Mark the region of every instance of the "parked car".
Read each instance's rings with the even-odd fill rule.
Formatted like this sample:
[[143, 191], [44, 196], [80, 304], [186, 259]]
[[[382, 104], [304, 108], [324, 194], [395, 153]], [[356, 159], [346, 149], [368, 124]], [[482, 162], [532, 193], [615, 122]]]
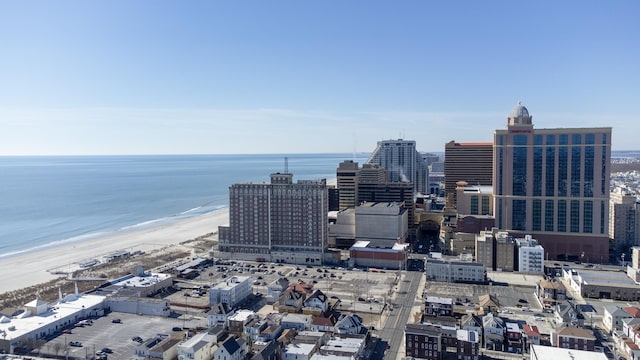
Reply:
[[65, 329], [61, 332], [64, 334], [70, 334], [73, 332], [69, 329]]
[[82, 347], [82, 343], [78, 341], [70, 341], [69, 344], [70, 346], [77, 347]]
[[143, 342], [143, 339], [142, 338], [138, 336], [135, 336], [131, 338], [131, 340], [136, 342], [141, 343]]
[[182, 328], [180, 327], [174, 327], [173, 326], [172, 331], [182, 331]]
[[110, 354], [114, 352], [109, 348], [107, 347], [105, 347], [100, 350], [104, 353]]
[[114, 323], [118, 323], [118, 324], [122, 323], [121, 319], [117, 318], [115, 319], [114, 319], [110, 322]]

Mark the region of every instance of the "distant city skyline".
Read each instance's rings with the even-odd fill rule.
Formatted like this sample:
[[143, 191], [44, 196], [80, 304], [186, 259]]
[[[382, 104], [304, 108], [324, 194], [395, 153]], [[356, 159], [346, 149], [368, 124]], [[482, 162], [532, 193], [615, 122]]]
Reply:
[[0, 155], [334, 153], [373, 152], [378, 141], [399, 138], [416, 141], [418, 151], [443, 153], [446, 142], [492, 142], [494, 129], [504, 129], [510, 109], [520, 100], [530, 110], [536, 128], [612, 126], [612, 150], [639, 150], [635, 137], [640, 133], [640, 112], [636, 103], [640, 95], [640, 49], [639, 2], [629, 1], [606, 3], [581, 1], [529, 3], [463, 1], [458, 3], [357, 1], [328, 3], [286, 1], [245, 3], [194, 1], [185, 4], [165, 1], [53, 2], [0, 2], [0, 42], [4, 45], [0, 62]]

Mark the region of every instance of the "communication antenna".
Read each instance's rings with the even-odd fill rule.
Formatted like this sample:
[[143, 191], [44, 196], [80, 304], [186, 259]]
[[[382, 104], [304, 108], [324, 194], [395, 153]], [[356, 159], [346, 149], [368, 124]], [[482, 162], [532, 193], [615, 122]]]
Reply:
[[284, 173], [288, 174], [289, 173], [288, 170], [288, 157], [285, 157], [285, 164]]

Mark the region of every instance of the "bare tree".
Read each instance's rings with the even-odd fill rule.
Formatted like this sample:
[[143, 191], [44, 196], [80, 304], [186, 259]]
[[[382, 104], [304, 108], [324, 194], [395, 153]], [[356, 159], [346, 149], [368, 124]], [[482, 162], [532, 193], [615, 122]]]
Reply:
[[55, 353], [57, 357], [58, 355], [62, 349], [64, 345], [59, 342], [54, 342], [52, 346], [53, 346], [53, 350]]

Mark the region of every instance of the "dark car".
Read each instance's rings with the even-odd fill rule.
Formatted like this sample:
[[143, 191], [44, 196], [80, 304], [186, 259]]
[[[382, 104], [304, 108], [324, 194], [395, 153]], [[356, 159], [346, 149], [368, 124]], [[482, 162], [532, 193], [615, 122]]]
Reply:
[[113, 352], [110, 348], [106, 347], [105, 347], [101, 349], [102, 352], [108, 354], [114, 353]]
[[118, 323], [118, 324], [122, 323], [121, 319], [117, 318], [115, 319], [114, 319], [110, 322], [114, 323]]
[[130, 339], [133, 341], [137, 341], [135, 342], [142, 343], [143, 341], [143, 339], [142, 338], [138, 336], [135, 336]]
[[78, 341], [70, 341], [69, 344], [70, 346], [77, 347], [82, 347], [82, 343]]
[[521, 298], [517, 301], [520, 303], [528, 303], [528, 301], [526, 299], [522, 298]]
[[174, 327], [173, 326], [172, 331], [182, 331], [182, 328], [180, 327]]

